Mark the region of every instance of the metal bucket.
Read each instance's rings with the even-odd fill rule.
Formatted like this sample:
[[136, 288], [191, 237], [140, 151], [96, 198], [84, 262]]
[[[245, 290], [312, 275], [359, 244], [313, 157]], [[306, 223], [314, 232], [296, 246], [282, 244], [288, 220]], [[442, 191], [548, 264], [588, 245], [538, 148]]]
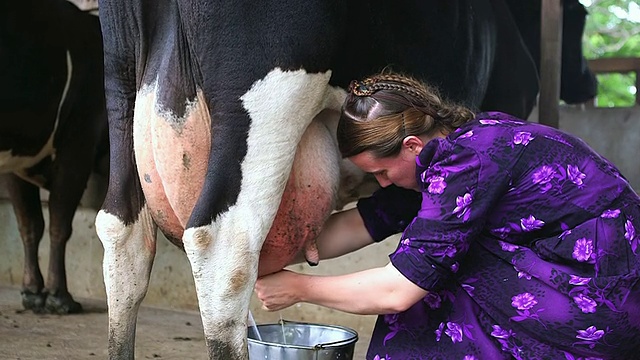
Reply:
[[283, 320], [276, 324], [267, 324], [257, 325], [259, 336], [253, 327], [248, 327], [248, 338], [249, 360], [352, 360], [356, 341], [359, 339], [356, 331], [345, 327], [330, 325], [313, 324]]

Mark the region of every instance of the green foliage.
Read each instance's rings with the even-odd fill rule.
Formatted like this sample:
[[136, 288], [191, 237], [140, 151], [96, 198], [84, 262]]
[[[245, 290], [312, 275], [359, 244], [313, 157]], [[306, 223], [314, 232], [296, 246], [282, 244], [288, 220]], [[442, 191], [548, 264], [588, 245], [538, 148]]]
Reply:
[[633, 106], [635, 103], [634, 88], [635, 78], [634, 74], [622, 74], [612, 73], [610, 74], [601, 74], [597, 75], [598, 81], [598, 93], [596, 101], [596, 106], [601, 107], [624, 107]]
[[[581, 0], [589, 12], [586, 21], [584, 34], [583, 51], [586, 58], [591, 59], [611, 57], [640, 57], [640, 8], [636, 0]], [[604, 74], [598, 76], [599, 84], [597, 101], [599, 106], [609, 107], [618, 106], [630, 106], [634, 105], [635, 83], [635, 74]]]

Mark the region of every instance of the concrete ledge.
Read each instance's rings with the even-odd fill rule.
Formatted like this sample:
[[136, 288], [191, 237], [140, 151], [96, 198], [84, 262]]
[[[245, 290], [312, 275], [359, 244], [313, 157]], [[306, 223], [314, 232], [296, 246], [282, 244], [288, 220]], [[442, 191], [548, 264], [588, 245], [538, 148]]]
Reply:
[[[629, 181], [636, 192], [640, 189], [640, 161], [638, 157], [640, 146], [640, 107], [618, 108], [587, 108], [583, 106], [562, 106], [560, 110], [560, 120], [559, 129], [580, 137], [594, 149], [618, 167], [622, 173]], [[536, 109], [528, 120], [537, 122], [538, 116]]]
[[[74, 232], [67, 246], [67, 255], [66, 260], [69, 288], [74, 297], [97, 299], [106, 299], [102, 271], [103, 247], [95, 232], [94, 224], [96, 209], [81, 208], [75, 215], [73, 223]], [[189, 262], [185, 254], [160, 234], [157, 245], [157, 253], [152, 272], [149, 289], [142, 305], [161, 308], [180, 310], [197, 310], [197, 299]], [[258, 301], [253, 297], [251, 308], [257, 323], [277, 322], [281, 317], [285, 319], [320, 323], [337, 324], [350, 327], [363, 334], [369, 334], [375, 321], [375, 316], [357, 316], [307, 304], [301, 304], [280, 312], [270, 313], [261, 309]], [[0, 285], [20, 286], [22, 281], [23, 250], [11, 204], [7, 201], [0, 201], [0, 217], [1, 231], [3, 239], [0, 243], [0, 253], [3, 259], [0, 263]], [[291, 269], [307, 273], [324, 274], [341, 274], [386, 264], [388, 254], [395, 250], [397, 239], [389, 239], [385, 242], [338, 259], [323, 261], [319, 267], [313, 268], [306, 265], [294, 265]], [[39, 251], [40, 265], [45, 277], [48, 266], [49, 243], [48, 228], [48, 220], [46, 220], [47, 226]], [[48, 209], [44, 208], [45, 219], [48, 219]]]

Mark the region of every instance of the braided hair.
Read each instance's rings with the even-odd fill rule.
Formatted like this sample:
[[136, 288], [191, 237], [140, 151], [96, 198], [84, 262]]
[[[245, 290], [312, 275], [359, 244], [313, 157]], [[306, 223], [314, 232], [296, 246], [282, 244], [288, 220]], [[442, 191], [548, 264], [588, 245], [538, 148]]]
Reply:
[[359, 81], [355, 80], [349, 85], [348, 94], [343, 105], [338, 127], [338, 144], [343, 157], [350, 157], [369, 150], [378, 158], [397, 155], [406, 136], [434, 135], [438, 132], [449, 133], [460, 127], [475, 116], [472, 111], [462, 106], [445, 101], [440, 95], [437, 89], [408, 76], [395, 73], [381, 73]]

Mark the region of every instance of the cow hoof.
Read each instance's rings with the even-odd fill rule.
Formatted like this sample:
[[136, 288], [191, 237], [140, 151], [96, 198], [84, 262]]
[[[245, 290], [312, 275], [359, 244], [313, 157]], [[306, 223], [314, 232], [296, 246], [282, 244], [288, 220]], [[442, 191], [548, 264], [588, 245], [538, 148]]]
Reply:
[[83, 309], [81, 304], [73, 300], [72, 296], [69, 294], [59, 295], [55, 295], [49, 294], [46, 300], [45, 305], [45, 309], [47, 313], [63, 315], [68, 314], [82, 313]]
[[30, 310], [36, 313], [45, 313], [45, 302], [47, 298], [47, 292], [39, 292], [35, 293], [28, 290], [22, 290], [21, 292], [22, 300], [22, 304], [25, 310]]

